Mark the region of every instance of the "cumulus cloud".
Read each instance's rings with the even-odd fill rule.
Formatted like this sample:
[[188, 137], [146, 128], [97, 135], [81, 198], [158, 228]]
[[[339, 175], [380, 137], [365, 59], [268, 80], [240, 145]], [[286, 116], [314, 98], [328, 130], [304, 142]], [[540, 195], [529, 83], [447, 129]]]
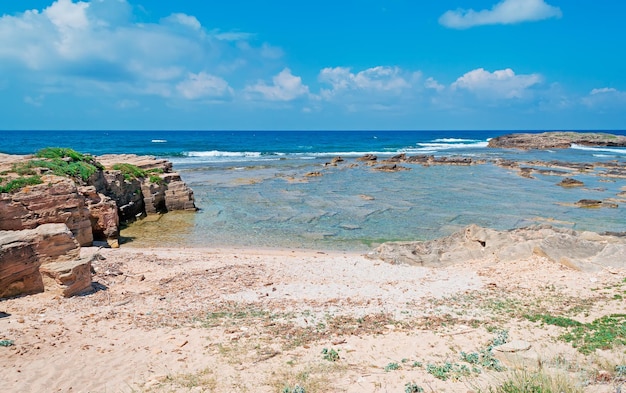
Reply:
[[185, 98], [190, 99], [206, 98], [208, 97], [213, 98], [229, 96], [233, 94], [233, 90], [224, 79], [217, 76], [208, 74], [203, 72], [196, 74], [190, 73], [185, 81], [179, 83], [176, 88]]
[[285, 68], [278, 74], [272, 78], [272, 84], [268, 84], [263, 81], [258, 81], [255, 85], [247, 86], [245, 90], [249, 98], [261, 98], [272, 101], [291, 101], [309, 94], [309, 88], [302, 83], [302, 79], [298, 76], [294, 76], [289, 68]]
[[472, 9], [460, 9], [447, 11], [439, 19], [439, 23], [445, 27], [457, 29], [465, 29], [480, 25], [511, 24], [555, 18], [560, 18], [562, 15], [560, 8], [548, 4], [543, 0], [503, 0], [495, 5], [489, 10], [476, 11]]
[[363, 90], [386, 91], [397, 91], [411, 87], [410, 81], [398, 67], [378, 66], [361, 71], [357, 73], [353, 73], [350, 68], [343, 67], [325, 68], [321, 70], [318, 78], [320, 82], [326, 83], [332, 85], [332, 90], [326, 90], [326, 94], [333, 94], [343, 90]]
[[492, 72], [487, 71], [483, 68], [479, 68], [466, 73], [451, 84], [452, 90], [458, 91], [465, 90], [473, 93], [482, 98], [491, 98], [520, 99], [527, 96], [529, 88], [542, 82], [542, 77], [538, 74], [516, 75], [514, 71], [509, 68]]
[[417, 97], [416, 85], [422, 76], [421, 72], [409, 72], [398, 67], [388, 66], [378, 66], [355, 72], [349, 67], [330, 67], [322, 69], [318, 76], [318, 82], [331, 86], [327, 88], [321, 88], [319, 97], [324, 101], [340, 105], [349, 112], [364, 112], [368, 111], [385, 112], [405, 112], [409, 110], [410, 105]]
[[253, 34], [206, 29], [195, 16], [177, 12], [153, 23], [137, 23], [133, 15], [134, 8], [125, 0], [96, 0], [86, 1], [58, 0], [42, 10], [30, 10], [19, 14], [0, 16], [0, 74], [7, 76], [33, 91], [28, 95], [35, 96], [41, 91], [54, 89], [71, 94], [92, 93], [94, 89], [101, 89], [112, 95], [139, 94], [194, 99], [206, 97], [225, 97], [233, 92], [227, 81], [235, 72], [255, 71], [263, 68], [265, 62], [276, 62], [283, 53], [278, 48], [246, 41], [253, 38]]
[[438, 92], [445, 90], [445, 86], [436, 81], [433, 77], [428, 77], [424, 83], [425, 88], [434, 90]]
[[610, 110], [614, 110], [614, 109], [622, 111], [626, 110], [626, 92], [614, 88], [605, 87], [601, 88], [595, 88], [590, 91], [588, 95], [582, 98], [583, 105], [601, 111]]

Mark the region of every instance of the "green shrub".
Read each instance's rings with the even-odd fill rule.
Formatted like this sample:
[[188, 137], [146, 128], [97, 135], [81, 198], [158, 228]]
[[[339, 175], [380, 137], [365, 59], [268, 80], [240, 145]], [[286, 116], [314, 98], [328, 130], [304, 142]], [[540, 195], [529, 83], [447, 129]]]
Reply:
[[123, 175], [125, 179], [129, 181], [140, 178], [145, 178], [148, 172], [132, 164], [124, 163], [117, 163], [112, 166], [112, 169], [120, 171]]
[[70, 148], [51, 147], [47, 147], [40, 150], [35, 154], [37, 158], [58, 159], [68, 158], [74, 161], [91, 161], [91, 156], [80, 153]]
[[33, 160], [28, 163], [32, 168], [47, 168], [54, 174], [58, 176], [63, 176], [70, 177], [87, 181], [94, 173], [98, 171], [98, 168], [94, 165], [84, 161], [72, 161], [68, 162], [61, 158], [54, 158], [52, 159], [47, 159]]
[[26, 186], [31, 185], [35, 185], [43, 183], [40, 177], [35, 175], [30, 177], [22, 177], [14, 179], [9, 181], [3, 185], [0, 181], [0, 193], [9, 193], [21, 189]]

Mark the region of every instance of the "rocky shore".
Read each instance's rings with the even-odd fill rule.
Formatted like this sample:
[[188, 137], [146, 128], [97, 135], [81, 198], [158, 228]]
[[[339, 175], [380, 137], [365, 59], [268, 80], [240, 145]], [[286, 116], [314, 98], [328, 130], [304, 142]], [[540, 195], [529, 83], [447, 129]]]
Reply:
[[569, 148], [573, 145], [577, 145], [599, 147], [626, 147], [626, 137], [612, 134], [604, 133], [558, 132], [547, 132], [543, 133], [529, 133], [509, 134], [493, 138], [488, 142], [488, 147], [495, 148], [536, 149], [564, 149]]
[[[159, 214], [174, 210], [195, 210], [193, 192], [173, 170], [170, 162], [152, 157], [129, 155], [110, 155], [99, 157], [91, 157], [70, 151], [67, 156], [48, 159], [39, 157], [1, 155], [0, 160], [0, 172], [7, 188], [12, 184], [19, 185], [15, 189], [0, 194], [0, 298], [38, 292], [58, 284], [64, 297], [91, 290], [90, 261], [77, 259], [80, 247], [102, 244], [108, 247], [119, 247], [120, 224], [150, 214]], [[78, 171], [91, 169], [84, 177]], [[65, 169], [69, 174], [61, 174], [59, 169]]]

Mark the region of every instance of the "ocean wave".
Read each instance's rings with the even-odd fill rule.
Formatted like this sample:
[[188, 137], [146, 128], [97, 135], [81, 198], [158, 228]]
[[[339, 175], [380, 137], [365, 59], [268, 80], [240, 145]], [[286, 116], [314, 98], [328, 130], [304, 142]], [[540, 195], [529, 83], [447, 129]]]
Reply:
[[449, 143], [468, 142], [480, 142], [479, 140], [473, 139], [452, 138], [451, 138], [438, 138], [440, 139], [435, 139], [431, 142], [438, 143]]
[[444, 150], [461, 149], [486, 148], [489, 142], [483, 141], [468, 143], [435, 143], [431, 142], [427, 143], [418, 143], [419, 147], [415, 148], [410, 148], [404, 150], [407, 152], [435, 152]]
[[167, 143], [167, 140], [163, 139], [152, 139], [151, 142], [154, 143]]
[[184, 152], [183, 155], [190, 157], [249, 157], [259, 157], [263, 154], [259, 152], [239, 152], [223, 151], [213, 150], [211, 151], [196, 151]]
[[578, 150], [592, 151], [609, 152], [621, 154], [626, 154], [626, 148], [621, 148], [599, 147], [595, 147], [572, 144], [570, 148]]

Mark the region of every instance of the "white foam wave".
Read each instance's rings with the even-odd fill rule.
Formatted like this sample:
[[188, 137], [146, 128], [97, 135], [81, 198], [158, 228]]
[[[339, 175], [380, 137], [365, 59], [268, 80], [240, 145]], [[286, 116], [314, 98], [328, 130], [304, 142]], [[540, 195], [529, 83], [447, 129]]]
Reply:
[[608, 152], [623, 154], [626, 154], [626, 148], [621, 148], [599, 147], [594, 147], [572, 144], [571, 147], [572, 149], [581, 150], [591, 151]]
[[211, 157], [215, 158], [226, 157], [260, 157], [262, 154], [259, 152], [237, 152], [223, 151], [213, 150], [211, 151], [195, 151], [185, 152], [184, 155], [188, 157], [205, 157], [209, 158]]
[[472, 139], [452, 138], [438, 138], [440, 139], [435, 139], [431, 142], [440, 143], [449, 143], [468, 142], [479, 142], [478, 140]]
[[151, 142], [154, 143], [167, 143], [167, 140], [163, 139], [152, 139]]
[[406, 149], [407, 152], [434, 152], [443, 150], [462, 149], [483, 148], [488, 146], [488, 142], [484, 142], [480, 141], [482, 142], [466, 143], [419, 143], [417, 148]]

